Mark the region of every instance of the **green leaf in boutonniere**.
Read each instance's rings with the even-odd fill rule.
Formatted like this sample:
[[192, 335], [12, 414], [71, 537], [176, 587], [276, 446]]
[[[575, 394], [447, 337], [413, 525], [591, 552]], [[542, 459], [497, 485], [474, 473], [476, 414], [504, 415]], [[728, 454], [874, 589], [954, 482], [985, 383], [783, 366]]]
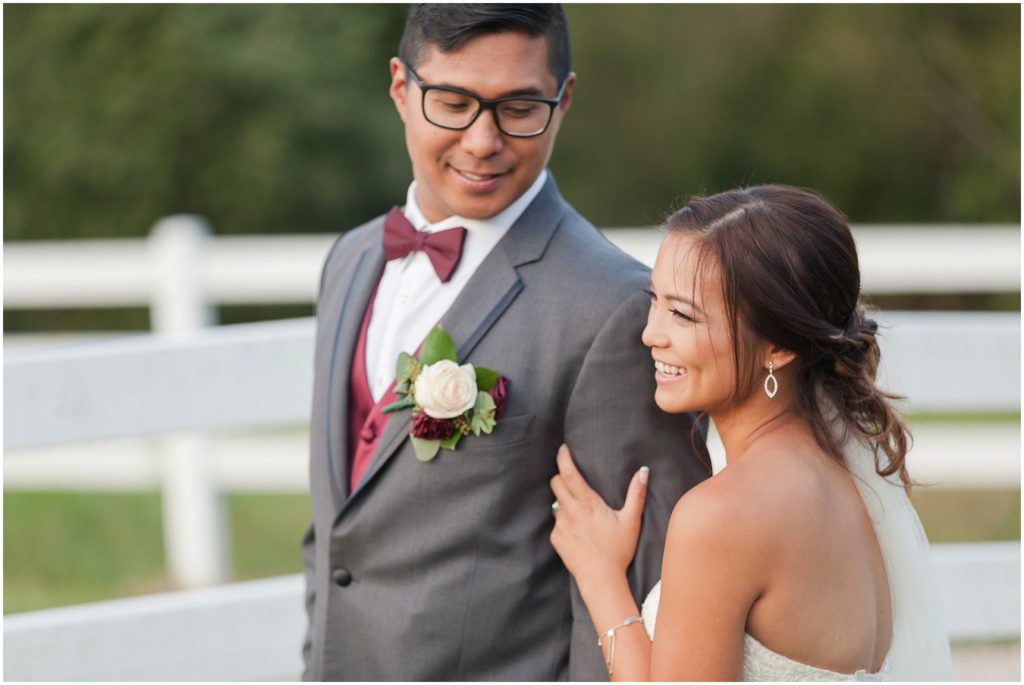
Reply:
[[445, 449], [451, 450], [455, 450], [457, 444], [462, 437], [462, 433], [456, 430], [451, 437], [445, 440], [441, 441], [441, 447]]
[[479, 436], [481, 432], [486, 434], [490, 434], [496, 424], [495, 416], [496, 404], [488, 392], [478, 392], [476, 403], [473, 409], [471, 419], [471, 429], [474, 434]]
[[395, 375], [396, 381], [396, 385], [402, 385], [403, 383], [414, 379], [414, 372], [416, 369], [416, 361], [409, 353], [401, 352], [396, 363], [396, 370]]
[[442, 360], [448, 360], [457, 363], [457, 352], [453, 341], [439, 324], [428, 335], [422, 345], [418, 361], [423, 365], [430, 365]]
[[474, 369], [476, 376], [477, 387], [479, 391], [488, 392], [493, 388], [497, 381], [498, 375], [495, 371], [481, 367], [475, 367]]
[[442, 440], [430, 440], [422, 439], [412, 436], [411, 439], [414, 449], [416, 458], [422, 462], [426, 462], [430, 461], [436, 456], [442, 445]]
[[381, 409], [381, 413], [391, 413], [415, 406], [415, 400], [413, 396], [410, 395], [406, 397], [386, 406]]

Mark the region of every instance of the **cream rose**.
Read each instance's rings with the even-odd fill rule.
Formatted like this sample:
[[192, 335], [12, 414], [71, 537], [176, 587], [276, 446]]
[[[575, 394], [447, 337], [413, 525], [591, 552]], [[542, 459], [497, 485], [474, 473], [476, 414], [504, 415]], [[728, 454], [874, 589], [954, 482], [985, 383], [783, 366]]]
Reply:
[[476, 374], [472, 364], [459, 365], [449, 360], [442, 360], [434, 364], [426, 366], [422, 369], [415, 382], [415, 400], [428, 416], [437, 419], [448, 419], [456, 417], [473, 408], [477, 398]]

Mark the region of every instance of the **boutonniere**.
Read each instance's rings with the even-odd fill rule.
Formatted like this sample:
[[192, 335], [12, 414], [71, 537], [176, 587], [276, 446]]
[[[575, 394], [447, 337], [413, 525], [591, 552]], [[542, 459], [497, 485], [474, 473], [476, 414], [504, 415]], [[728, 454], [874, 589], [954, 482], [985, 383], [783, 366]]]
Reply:
[[467, 364], [458, 365], [455, 344], [439, 324], [428, 334], [417, 358], [404, 352], [399, 355], [396, 366], [395, 392], [402, 398], [383, 408], [382, 413], [396, 412], [411, 407], [413, 416], [411, 439], [417, 459], [424, 462], [432, 460], [442, 448], [454, 451], [460, 439], [467, 434], [490, 434], [500, 418], [508, 392], [509, 380], [492, 370]]

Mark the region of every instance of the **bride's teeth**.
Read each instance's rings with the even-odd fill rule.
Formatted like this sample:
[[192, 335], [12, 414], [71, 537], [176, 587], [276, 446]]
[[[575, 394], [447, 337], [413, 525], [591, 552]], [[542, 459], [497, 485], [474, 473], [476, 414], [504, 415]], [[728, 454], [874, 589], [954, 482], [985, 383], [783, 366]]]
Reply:
[[655, 361], [654, 364], [657, 370], [668, 375], [680, 375], [686, 371], [684, 369], [663, 363], [659, 361]]

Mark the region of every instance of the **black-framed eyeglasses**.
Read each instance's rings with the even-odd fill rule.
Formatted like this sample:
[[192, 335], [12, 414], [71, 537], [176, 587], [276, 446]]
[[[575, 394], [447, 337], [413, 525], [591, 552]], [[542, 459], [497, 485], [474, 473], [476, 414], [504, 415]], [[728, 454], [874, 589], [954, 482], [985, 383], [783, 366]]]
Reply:
[[505, 135], [523, 138], [539, 136], [545, 132], [551, 120], [555, 108], [561, 100], [567, 80], [563, 81], [555, 98], [551, 99], [535, 96], [515, 96], [487, 99], [469, 91], [454, 87], [433, 85], [423, 83], [411, 66], [406, 62], [405, 67], [412, 80], [422, 91], [422, 109], [425, 119], [433, 125], [450, 130], [464, 130], [470, 127], [484, 110], [492, 110], [498, 129]]

